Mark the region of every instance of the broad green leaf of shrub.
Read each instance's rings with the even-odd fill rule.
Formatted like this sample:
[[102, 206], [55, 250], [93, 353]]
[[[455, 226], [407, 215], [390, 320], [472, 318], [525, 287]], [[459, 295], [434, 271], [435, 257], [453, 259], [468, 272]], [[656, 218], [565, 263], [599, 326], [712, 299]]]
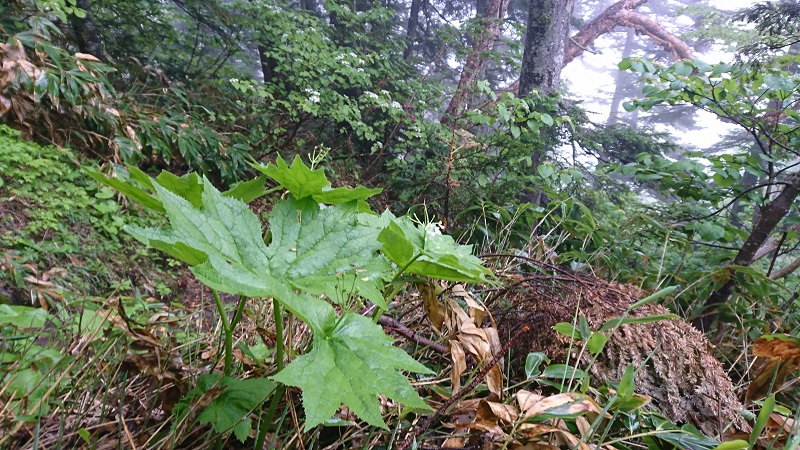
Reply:
[[306, 431], [330, 418], [343, 403], [359, 417], [374, 426], [388, 429], [382, 418], [376, 396], [380, 394], [413, 408], [428, 409], [424, 401], [398, 370], [406, 370], [419, 373], [434, 373], [392, 344], [392, 339], [385, 334], [380, 326], [373, 323], [370, 319], [349, 311], [337, 319], [333, 307], [326, 303], [321, 303], [318, 308], [326, 312], [318, 316], [319, 331], [315, 330], [312, 351], [296, 359], [272, 379], [276, 381], [301, 388], [303, 392], [303, 403], [306, 413]]
[[[108, 177], [98, 171], [84, 167], [84, 169], [92, 178], [101, 183], [111, 187], [124, 194], [144, 207], [163, 213], [165, 210], [160, 199], [152, 193], [155, 192], [154, 184], [158, 184], [162, 187], [188, 200], [196, 207], [201, 207], [204, 183], [200, 182], [199, 177], [193, 173], [180, 177], [166, 171], [161, 173], [155, 180], [136, 167], [128, 165], [126, 170], [117, 170], [118, 177], [114, 178]], [[237, 183], [223, 195], [241, 200], [248, 203], [268, 193], [265, 187], [266, 176], [262, 176], [249, 181]]]
[[243, 443], [246, 439], [251, 429], [250, 413], [266, 400], [275, 387], [273, 382], [264, 378], [253, 378], [241, 380], [233, 377], [224, 377], [220, 374], [204, 374], [199, 377], [195, 386], [176, 406], [176, 416], [182, 419], [194, 407], [193, 403], [200, 401], [204, 395], [214, 396], [213, 400], [204, 407], [197, 417], [198, 423], [211, 424], [218, 434], [232, 429], [235, 436]]
[[97, 181], [113, 188], [129, 197], [141, 205], [150, 209], [160, 212], [165, 212], [161, 202], [144, 189], [133, 183], [125, 181], [119, 178], [110, 178], [99, 172], [88, 168], [84, 168], [89, 175]]
[[472, 246], [457, 244], [451, 236], [439, 234], [430, 226], [415, 225], [409, 217], [396, 217], [387, 211], [381, 216], [362, 216], [363, 220], [382, 230], [377, 238], [383, 245], [380, 251], [406, 273], [457, 282], [485, 282], [487, 274], [492, 273], [482, 265], [482, 261], [472, 254]]
[[317, 202], [327, 204], [338, 204], [345, 203], [355, 200], [363, 200], [381, 192], [381, 189], [369, 189], [362, 186], [353, 189], [345, 188], [331, 188], [331, 184], [321, 169], [311, 169], [303, 163], [299, 156], [296, 156], [290, 168], [279, 155], [275, 164], [252, 166], [277, 182], [291, 193], [297, 201], [311, 196]]
[[248, 203], [269, 193], [270, 191], [265, 188], [266, 176], [262, 176], [251, 180], [237, 183], [224, 193], [225, 196], [236, 198], [241, 200], [246, 203]]
[[8, 324], [20, 328], [40, 328], [44, 326], [48, 314], [41, 308], [36, 308], [25, 306], [21, 306], [0, 304], [0, 325]]
[[4, 388], [3, 396], [9, 396], [5, 408], [13, 413], [16, 421], [29, 422], [36, 422], [38, 418], [46, 415], [50, 409], [50, 405], [46, 396], [54, 381], [51, 377], [47, 377], [39, 371], [31, 368], [10, 372], [4, 378], [0, 378], [0, 382]]

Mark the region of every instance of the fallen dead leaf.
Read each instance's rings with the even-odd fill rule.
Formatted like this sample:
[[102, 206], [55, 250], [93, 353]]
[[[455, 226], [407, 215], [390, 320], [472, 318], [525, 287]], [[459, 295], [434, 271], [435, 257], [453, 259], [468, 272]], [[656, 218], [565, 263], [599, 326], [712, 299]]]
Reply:
[[458, 341], [451, 340], [450, 343], [451, 358], [453, 362], [451, 373], [451, 380], [452, 392], [455, 393], [459, 391], [461, 387], [461, 383], [460, 380], [461, 376], [466, 369], [466, 355], [462, 346]]

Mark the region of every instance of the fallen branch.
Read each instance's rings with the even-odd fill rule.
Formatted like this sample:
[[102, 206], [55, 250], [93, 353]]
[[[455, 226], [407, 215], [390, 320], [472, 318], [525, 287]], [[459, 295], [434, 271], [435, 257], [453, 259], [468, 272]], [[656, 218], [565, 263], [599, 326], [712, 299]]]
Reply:
[[390, 328], [399, 334], [412, 341], [427, 347], [441, 354], [446, 354], [449, 350], [443, 345], [423, 337], [414, 332], [394, 318], [387, 316], [381, 316], [378, 321], [382, 326]]

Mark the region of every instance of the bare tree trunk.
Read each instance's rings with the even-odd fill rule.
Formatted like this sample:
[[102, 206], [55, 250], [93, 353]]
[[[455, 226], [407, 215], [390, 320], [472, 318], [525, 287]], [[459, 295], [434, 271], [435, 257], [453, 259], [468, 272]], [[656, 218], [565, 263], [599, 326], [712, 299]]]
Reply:
[[560, 86], [561, 72], [566, 62], [564, 57], [566, 41], [570, 30], [570, 21], [576, 0], [530, 0], [527, 30], [520, 78], [519, 95], [524, 96], [530, 93], [535, 87], [546, 93], [557, 90]]
[[269, 82], [273, 80], [275, 76], [275, 71], [277, 67], [277, 61], [267, 55], [267, 49], [263, 43], [259, 43], [257, 48], [259, 57], [260, 66], [261, 66], [263, 82], [265, 83]]
[[[647, 2], [647, 0], [620, 0], [589, 22], [576, 34], [567, 40], [565, 45], [563, 66], [565, 66], [581, 54], [599, 37], [614, 30], [618, 25], [633, 28], [638, 32], [646, 35], [657, 44], [671, 53], [675, 59], [694, 59], [691, 49], [679, 38], [671, 33], [656, 22], [632, 10]], [[518, 93], [520, 80], [516, 80], [504, 90]]]
[[506, 14], [509, 0], [491, 0], [486, 6], [483, 16], [479, 10], [477, 18], [484, 22], [481, 32], [476, 38], [462, 70], [457, 88], [440, 122], [449, 126], [453, 126], [456, 120], [463, 112], [467, 104], [467, 100], [486, 61], [486, 53], [493, 49], [495, 40], [499, 37], [501, 25]]
[[315, 15], [318, 14], [317, 7], [317, 1], [315, 0], [302, 0], [301, 5], [302, 9], [310, 12]]
[[94, 21], [90, 10], [91, 4], [91, 0], [77, 0], [74, 5], [86, 12], [85, 18], [79, 18], [74, 15], [70, 15], [70, 22], [75, 36], [76, 42], [81, 52], [90, 54], [106, 62], [106, 58], [101, 38], [96, 25]]
[[787, 276], [791, 274], [797, 270], [800, 266], [800, 258], [794, 260], [782, 268], [776, 271], [769, 275], [769, 279], [773, 280], [777, 280]]
[[403, 57], [406, 61], [413, 54], [413, 50], [416, 39], [419, 23], [419, 15], [422, 4], [424, 0], [412, 0], [409, 14], [406, 37], [407, 45], [403, 53]]

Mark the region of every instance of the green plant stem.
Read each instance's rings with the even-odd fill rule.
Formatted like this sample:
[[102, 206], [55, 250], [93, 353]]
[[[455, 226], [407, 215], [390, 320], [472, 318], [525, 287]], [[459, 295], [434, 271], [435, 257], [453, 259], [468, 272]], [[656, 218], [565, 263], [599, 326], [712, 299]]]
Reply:
[[390, 282], [389, 284], [393, 284], [416, 260], [422, 256], [423, 256], [422, 253], [418, 253], [405, 264], [396, 274]]
[[[408, 268], [412, 264], [419, 258], [423, 256], [422, 253], [418, 253], [412, 258], [400, 269], [398, 271], [392, 279], [386, 286], [393, 286], [399, 278]], [[402, 287], [402, 285], [397, 285], [387, 294], [384, 295], [387, 305], [390, 301], [391, 297], [392, 299]], [[374, 312], [372, 317], [373, 323], [377, 323], [379, 319], [383, 312], [380, 308], [376, 308], [375, 312]]]
[[242, 295], [239, 300], [234, 316], [230, 324], [231, 330], [235, 329], [238, 323], [241, 319], [248, 297]]
[[224, 367], [223, 371], [224, 375], [229, 376], [232, 368], [233, 350], [233, 346], [232, 329], [231, 324], [228, 320], [223, 303], [218, 293], [214, 288], [211, 291], [217, 307], [221, 319], [224, 336]]
[[267, 434], [269, 430], [269, 425], [273, 418], [279, 402], [282, 397], [285, 390], [285, 385], [281, 384], [278, 384], [271, 401], [266, 411], [263, 412], [260, 420], [260, 424], [257, 438], [256, 439], [254, 449], [259, 450], [263, 449]]
[[276, 332], [276, 344], [275, 361], [278, 371], [282, 371], [284, 364], [283, 331], [283, 319], [282, 308], [280, 304], [277, 300], [273, 299], [273, 310]]
[[[279, 383], [268, 408], [262, 413], [259, 430], [254, 449], [258, 450], [262, 449], [265, 441], [269, 426], [285, 389], [285, 385]], [[278, 373], [284, 368], [283, 328], [283, 319], [282, 308], [280, 304], [277, 300], [273, 299], [273, 314], [276, 330], [276, 341], [275, 362]]]
[[[394, 297], [402, 288], [404, 284], [398, 284], [387, 294], [383, 296], [386, 301], [387, 306], [390, 301], [390, 299]], [[372, 315], [373, 323], [378, 323], [382, 314], [385, 311], [376, 306], [375, 310]]]

